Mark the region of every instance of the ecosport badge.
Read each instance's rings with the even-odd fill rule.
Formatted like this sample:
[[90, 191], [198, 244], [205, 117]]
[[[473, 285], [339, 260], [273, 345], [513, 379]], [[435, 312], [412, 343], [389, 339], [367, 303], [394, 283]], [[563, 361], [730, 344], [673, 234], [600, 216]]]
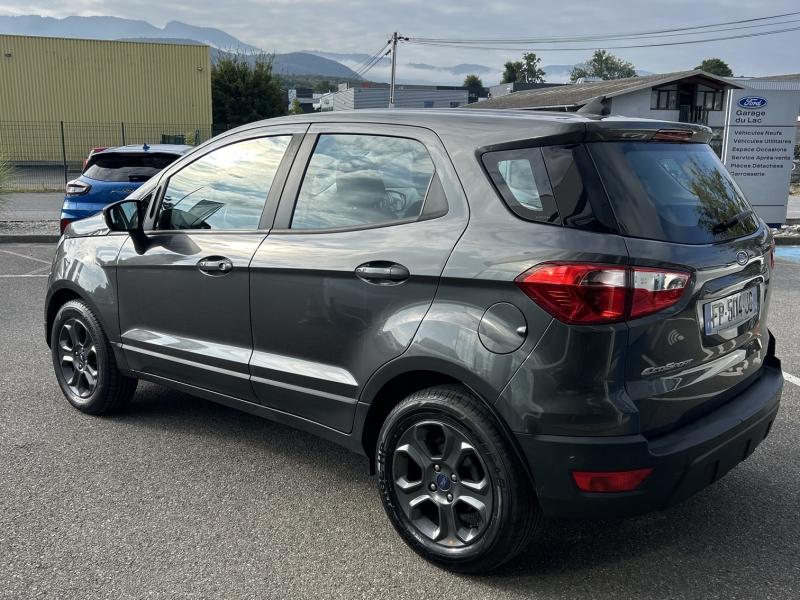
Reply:
[[678, 362], [671, 362], [665, 365], [656, 367], [649, 367], [644, 370], [641, 375], [645, 376], [681, 367], [686, 366], [691, 363], [694, 359], [689, 359], [684, 361]]

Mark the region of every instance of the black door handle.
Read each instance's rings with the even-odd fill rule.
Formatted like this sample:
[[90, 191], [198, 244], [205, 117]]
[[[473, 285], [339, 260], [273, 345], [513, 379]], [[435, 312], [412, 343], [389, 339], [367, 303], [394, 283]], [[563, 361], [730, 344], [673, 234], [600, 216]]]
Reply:
[[367, 263], [356, 268], [355, 272], [358, 277], [367, 282], [382, 285], [389, 285], [401, 283], [411, 277], [408, 269], [401, 265], [388, 263]]
[[211, 257], [203, 258], [196, 265], [200, 271], [208, 275], [218, 276], [229, 273], [233, 268], [233, 262], [224, 257], [213, 256]]

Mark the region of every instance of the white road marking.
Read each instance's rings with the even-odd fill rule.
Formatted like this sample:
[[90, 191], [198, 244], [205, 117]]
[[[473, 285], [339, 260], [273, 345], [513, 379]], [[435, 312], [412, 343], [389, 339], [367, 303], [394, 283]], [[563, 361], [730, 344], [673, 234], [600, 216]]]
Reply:
[[50, 275], [48, 274], [26, 274], [22, 275], [0, 275], [0, 278], [24, 278], [43, 277], [47, 277]]
[[800, 386], [800, 377], [797, 377], [790, 374], [786, 372], [783, 372], [784, 377], [785, 381], [787, 381], [795, 385]]
[[0, 250], [2, 252], [13, 255], [18, 257], [25, 258], [46, 264], [50, 265], [53, 261], [45, 260], [41, 259], [21, 254], [6, 250]]

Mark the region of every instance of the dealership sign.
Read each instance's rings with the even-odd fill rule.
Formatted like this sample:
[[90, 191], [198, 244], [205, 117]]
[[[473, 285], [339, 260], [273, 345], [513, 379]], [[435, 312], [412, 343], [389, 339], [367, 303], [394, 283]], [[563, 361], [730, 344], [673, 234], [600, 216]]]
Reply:
[[779, 224], [785, 222], [797, 128], [797, 120], [800, 109], [800, 91], [739, 89], [729, 91], [726, 120], [723, 142], [723, 161], [735, 180], [757, 212], [768, 224]]

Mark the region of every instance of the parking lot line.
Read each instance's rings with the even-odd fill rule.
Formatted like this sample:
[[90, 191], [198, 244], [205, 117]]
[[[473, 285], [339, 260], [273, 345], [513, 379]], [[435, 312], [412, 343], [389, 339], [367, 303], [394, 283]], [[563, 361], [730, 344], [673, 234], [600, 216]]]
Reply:
[[0, 275], [0, 278], [22, 278], [43, 277], [47, 277], [50, 275], [48, 274], [24, 274], [20, 275]]
[[795, 385], [800, 386], [800, 377], [797, 377], [790, 374], [786, 372], [783, 372], [784, 377], [785, 381], [787, 381]]
[[6, 250], [0, 250], [0, 252], [4, 252], [4, 253], [13, 255], [19, 257], [28, 259], [46, 264], [50, 265], [51, 261], [41, 259], [22, 254], [21, 254]]

